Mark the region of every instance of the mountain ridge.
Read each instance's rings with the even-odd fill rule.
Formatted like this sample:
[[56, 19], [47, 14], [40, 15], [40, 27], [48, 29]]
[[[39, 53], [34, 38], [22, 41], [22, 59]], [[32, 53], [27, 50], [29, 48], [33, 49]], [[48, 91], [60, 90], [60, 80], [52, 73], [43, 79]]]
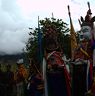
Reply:
[[18, 61], [16, 60], [23, 59], [24, 59], [25, 63], [27, 61], [27, 57], [25, 53], [21, 53], [17, 54], [2, 54], [4, 55], [0, 54], [0, 63], [7, 64], [8, 63], [13, 64], [11, 63], [16, 63]]

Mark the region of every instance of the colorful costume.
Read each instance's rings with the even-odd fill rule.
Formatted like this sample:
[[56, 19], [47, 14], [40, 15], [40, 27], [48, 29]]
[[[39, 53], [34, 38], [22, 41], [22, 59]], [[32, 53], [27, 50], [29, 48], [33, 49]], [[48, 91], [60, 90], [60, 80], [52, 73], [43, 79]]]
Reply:
[[[73, 65], [74, 69], [73, 72], [73, 89], [74, 87], [73, 92], [74, 95], [72, 96], [84, 96], [87, 91], [91, 88], [93, 81], [93, 58], [94, 60], [93, 55], [94, 50], [93, 48], [94, 40], [93, 33], [94, 35], [93, 31], [94, 33], [93, 26], [94, 28], [93, 23], [95, 21], [94, 18], [91, 17], [91, 13], [92, 15], [90, 8], [87, 12], [87, 15], [86, 15], [84, 20], [82, 16], [81, 19], [81, 21], [80, 26], [81, 24], [80, 39], [79, 45], [78, 47], [75, 51], [75, 63]], [[84, 80], [82, 80], [82, 77], [84, 77]], [[74, 90], [78, 91], [74, 93]], [[75, 82], [74, 81], [77, 80], [77, 83]], [[83, 86], [80, 86], [81, 85]], [[80, 87], [77, 87], [78, 86]]]
[[[60, 45], [57, 40], [58, 38], [58, 32], [57, 34], [55, 26], [49, 26], [49, 28], [46, 33], [44, 38], [45, 40], [45, 56], [46, 66], [43, 67], [45, 68], [43, 68], [45, 72], [44, 78], [45, 82], [45, 96], [71, 96], [71, 82], [70, 75], [67, 70], [63, 59], [62, 58], [62, 52], [60, 50], [59, 45]], [[45, 61], [44, 64], [45, 66]]]
[[24, 63], [18, 63], [18, 69], [16, 73], [15, 72], [15, 77], [17, 89], [17, 96], [25, 96], [25, 92], [26, 88], [25, 89], [26, 85], [26, 81], [28, 77], [28, 73], [23, 64]]

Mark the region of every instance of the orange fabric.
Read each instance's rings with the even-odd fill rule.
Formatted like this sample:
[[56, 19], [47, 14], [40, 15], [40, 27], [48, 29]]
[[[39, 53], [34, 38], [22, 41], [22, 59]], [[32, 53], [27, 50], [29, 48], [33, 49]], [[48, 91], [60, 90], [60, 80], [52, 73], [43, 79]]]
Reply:
[[16, 81], [17, 82], [18, 82], [22, 81], [22, 77], [26, 80], [28, 77], [28, 72], [25, 68], [24, 65], [20, 64], [22, 65], [19, 65], [17, 72], [15, 73], [15, 77], [14, 77]]
[[20, 74], [25, 78], [29, 77], [28, 76], [28, 73], [26, 69], [25, 70], [24, 65], [20, 65], [19, 69], [18, 70], [19, 75]]

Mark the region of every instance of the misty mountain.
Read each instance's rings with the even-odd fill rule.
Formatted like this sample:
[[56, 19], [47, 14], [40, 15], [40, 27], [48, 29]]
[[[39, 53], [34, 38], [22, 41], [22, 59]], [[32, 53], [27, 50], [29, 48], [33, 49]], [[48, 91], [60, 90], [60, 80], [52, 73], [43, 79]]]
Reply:
[[17, 60], [22, 59], [24, 60], [24, 63], [28, 63], [28, 59], [26, 55], [23, 53], [17, 54], [7, 55], [9, 54], [3, 55], [2, 54], [4, 53], [0, 53], [0, 63], [3, 64], [8, 64], [6, 63], [11, 64], [16, 64]]

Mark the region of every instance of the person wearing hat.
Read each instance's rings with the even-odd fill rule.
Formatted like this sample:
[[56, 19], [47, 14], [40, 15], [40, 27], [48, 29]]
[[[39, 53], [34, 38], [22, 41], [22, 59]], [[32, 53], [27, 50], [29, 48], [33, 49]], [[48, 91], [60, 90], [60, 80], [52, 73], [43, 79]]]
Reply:
[[13, 96], [13, 89], [15, 85], [14, 76], [14, 74], [11, 70], [11, 65], [9, 64], [6, 65], [6, 70], [4, 76], [4, 82], [6, 89], [6, 93], [5, 91], [6, 95], [7, 96]]
[[28, 82], [27, 87], [27, 96], [43, 96], [43, 92], [44, 94], [43, 90], [43, 86], [44, 88], [43, 84], [44, 86], [43, 81], [42, 75], [39, 70], [36, 66], [36, 65], [33, 59], [32, 59], [30, 63], [29, 70]]
[[1, 96], [5, 96], [5, 91], [4, 78], [4, 73], [2, 69], [2, 64], [0, 64], [0, 94]]
[[23, 62], [24, 64], [23, 59], [21, 59], [17, 61], [17, 70], [15, 76], [17, 89], [17, 96], [25, 96], [25, 91], [26, 87], [25, 89], [27, 80], [28, 74], [28, 73], [26, 69], [26, 67], [25, 69]]

